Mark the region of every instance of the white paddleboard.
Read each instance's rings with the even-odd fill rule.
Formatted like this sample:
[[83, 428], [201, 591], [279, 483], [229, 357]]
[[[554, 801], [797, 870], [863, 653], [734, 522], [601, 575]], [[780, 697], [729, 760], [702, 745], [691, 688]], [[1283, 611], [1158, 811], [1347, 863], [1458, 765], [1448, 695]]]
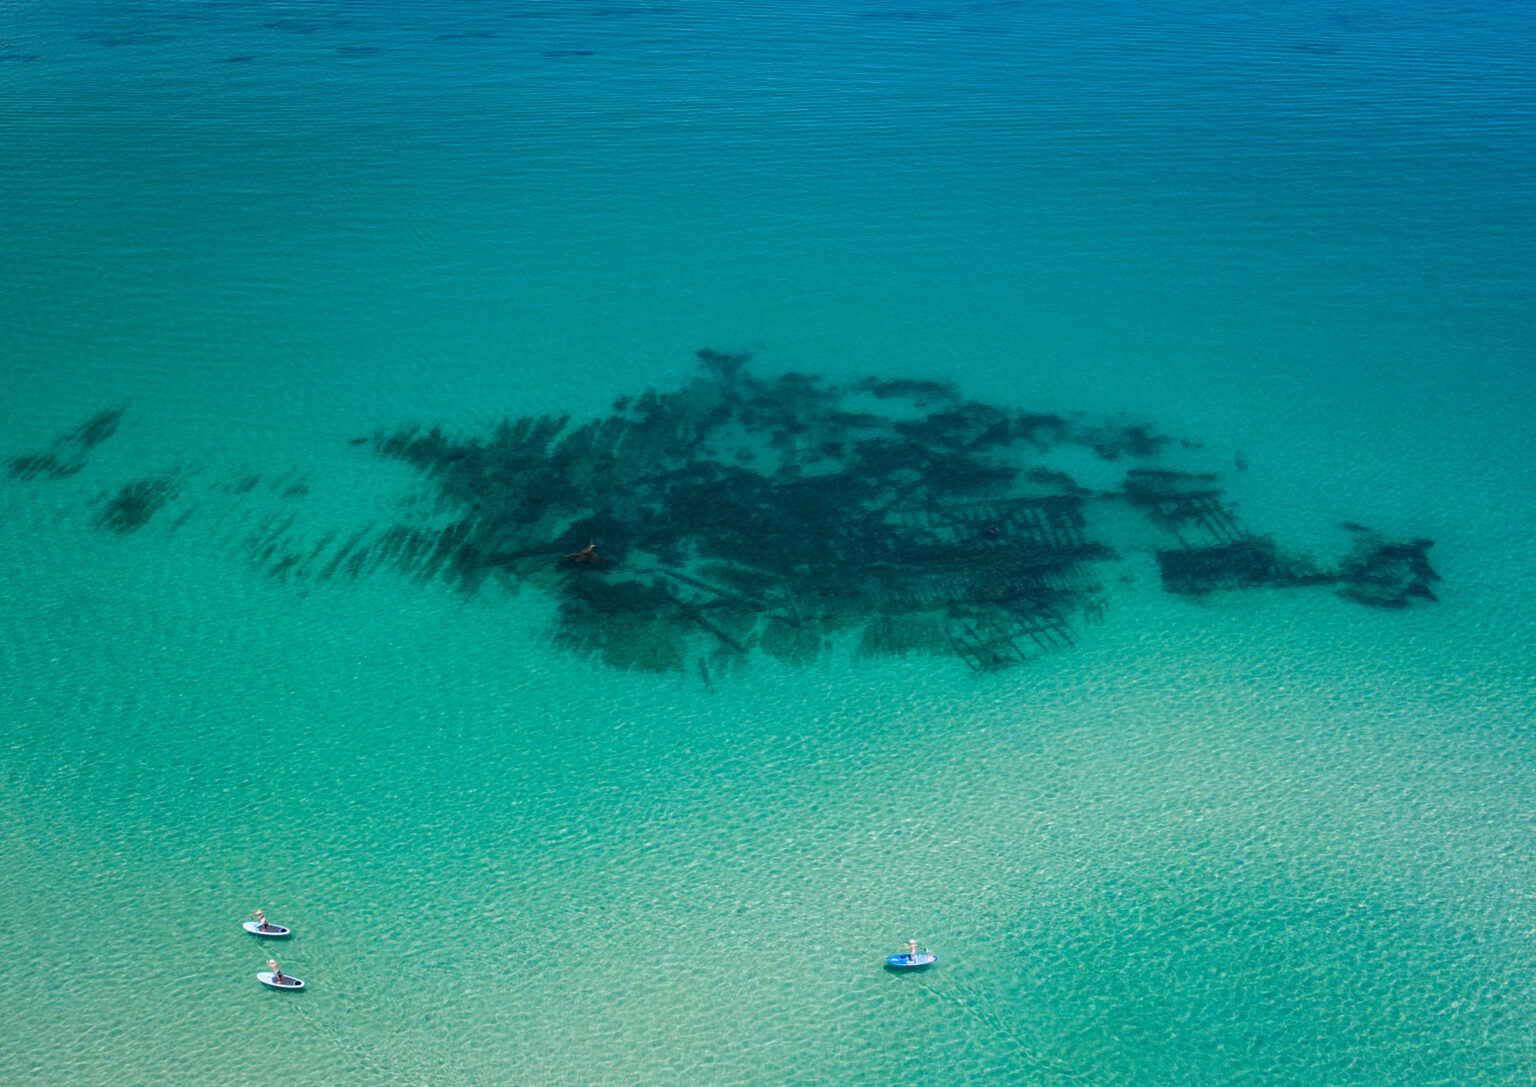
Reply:
[[264, 926], [260, 921], [248, 920], [243, 923], [244, 930], [259, 937], [268, 938], [281, 938], [291, 936], [292, 929], [288, 927], [268, 922]]
[[284, 975], [280, 983], [277, 979], [275, 973], [271, 971], [261, 971], [256, 976], [261, 983], [271, 988], [290, 991], [303, 989], [306, 985], [303, 980], [286, 975]]

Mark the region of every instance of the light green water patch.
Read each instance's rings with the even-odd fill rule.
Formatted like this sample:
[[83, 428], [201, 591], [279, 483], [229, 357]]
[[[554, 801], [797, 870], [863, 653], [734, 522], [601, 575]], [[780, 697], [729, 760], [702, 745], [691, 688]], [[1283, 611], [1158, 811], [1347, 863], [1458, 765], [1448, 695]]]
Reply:
[[[18, 912], [51, 919], [13, 955], [13, 968], [48, 987], [11, 1015], [4, 1056], [20, 1080], [257, 1082], [279, 1052], [292, 1082], [1023, 1080], [1225, 1078], [1257, 1065], [1278, 1082], [1411, 1080], [1529, 1067], [1517, 1016], [1534, 915], [1522, 894], [1530, 796], [1516, 774], [1524, 741], [1393, 659], [1389, 624], [1347, 658], [1328, 639], [1328, 617], [1276, 600], [1233, 629], [1223, 608], [1205, 608], [1143, 641], [1119, 628], [1013, 678], [978, 681], [938, 662], [829, 660], [805, 670], [760, 667], [708, 692], [674, 677], [615, 672], [546, 650], [537, 614], [384, 579], [299, 594], [222, 553], [159, 543], [135, 558], [79, 525], [62, 550], [31, 554], [25, 591], [6, 598], [8, 684], [4, 697], [5, 859]], [[255, 905], [298, 929], [281, 961], [313, 988], [294, 998], [261, 990], [252, 976], [266, 953], [237, 924]], [[919, 979], [886, 975], [880, 956], [911, 934], [936, 947], [943, 964]], [[1283, 662], [1259, 650], [1289, 624], [1294, 630]]]

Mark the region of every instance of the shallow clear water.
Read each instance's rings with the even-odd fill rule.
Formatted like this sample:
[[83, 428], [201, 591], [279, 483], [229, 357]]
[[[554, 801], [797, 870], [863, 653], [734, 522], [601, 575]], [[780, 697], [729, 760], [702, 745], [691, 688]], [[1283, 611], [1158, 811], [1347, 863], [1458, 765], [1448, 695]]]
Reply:
[[[1531, 787], [1533, 495], [1534, 24], [1507, 5], [1421, 4], [1235, 11], [1226, 5], [866, 4], [847, 1], [805, 12], [749, 5], [20, 5], [0, 13], [0, 455], [36, 453], [101, 410], [124, 408], [123, 424], [70, 478], [0, 479], [0, 897], [13, 925], [0, 1081], [26, 1083], [337, 1083], [753, 1082], [1510, 1083], [1536, 1073], [1528, 1027], [1536, 940]], [[512, 413], [602, 413], [616, 396], [682, 385], [700, 347], [753, 351], [762, 371], [934, 378], [1019, 409], [1129, 415], [1201, 441], [1247, 523], [1298, 548], [1337, 553], [1340, 520], [1435, 542], [1439, 603], [1389, 613], [1304, 588], [1169, 596], [1147, 551], [1128, 549], [1108, 580], [1106, 622], [1080, 626], [1076, 649], [982, 678], [950, 659], [866, 660], [842, 649], [798, 670], [761, 656], [716, 680], [615, 671], [550, 643], [551, 601], [535, 588], [472, 596], [382, 572], [357, 580], [289, 582], [264, 575], [244, 541], [282, 516], [311, 536], [392, 515], [422, 482], [347, 445], [353, 436], [416, 421], [474, 430]], [[237, 928], [256, 906], [297, 929], [281, 958], [310, 990], [277, 995], [254, 982], [266, 951]], [[104, 498], [146, 476], [177, 481], [169, 507], [130, 534], [93, 526]], [[885, 974], [880, 958], [912, 934], [942, 956], [918, 977]]]

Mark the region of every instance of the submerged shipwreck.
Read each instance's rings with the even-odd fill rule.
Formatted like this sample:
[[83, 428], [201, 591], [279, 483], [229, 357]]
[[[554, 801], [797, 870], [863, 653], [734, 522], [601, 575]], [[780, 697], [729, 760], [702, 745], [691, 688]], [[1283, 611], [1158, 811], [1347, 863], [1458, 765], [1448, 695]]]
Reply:
[[1060, 416], [1015, 412], [967, 399], [946, 382], [869, 380], [840, 387], [794, 371], [768, 380], [751, 373], [748, 355], [700, 350], [701, 373], [676, 392], [619, 399], [610, 415], [573, 426], [563, 417], [527, 417], [503, 422], [486, 436], [452, 437], [440, 429], [405, 428], [370, 439], [376, 454], [408, 463], [429, 478], [448, 521], [431, 527], [400, 524], [336, 550], [323, 572], [355, 575], [385, 564], [422, 578], [445, 578], [469, 592], [499, 578], [541, 585], [558, 597], [555, 641], [618, 666], [660, 670], [730, 666], [757, 650], [788, 662], [807, 661], [844, 636], [866, 654], [932, 653], [958, 656], [977, 671], [993, 671], [1072, 646], [1076, 625], [1104, 617], [1104, 565], [1118, 557], [1112, 541], [1088, 534], [1090, 506], [1113, 502], [1137, 510], [1170, 538], [1158, 561], [1165, 589], [1182, 595], [1260, 586], [1330, 585], [1359, 602], [1394, 608], [1431, 595], [1426, 541], [1389, 545], [1365, 537], [1350, 560], [1327, 570], [1286, 555], [1239, 524], [1213, 477], [1133, 466], [1116, 492], [1093, 491], [1043, 461], [1062, 444], [1082, 445], [1103, 461], [1154, 459], [1172, 440], [1139, 425], [1086, 425]]
[[[752, 373], [747, 355], [700, 350], [700, 372], [676, 391], [621, 398], [608, 415], [580, 423], [548, 415], [505, 420], [485, 435], [453, 435], [440, 428], [407, 427], [352, 442], [419, 471], [432, 492], [425, 512], [338, 538], [302, 542], [290, 516], [245, 539], [251, 557], [276, 577], [303, 579], [359, 578], [384, 568], [474, 592], [494, 583], [537, 585], [555, 596], [555, 642], [627, 669], [720, 671], [761, 652], [788, 663], [806, 662], [843, 639], [865, 654], [928, 653], [958, 657], [975, 670], [988, 673], [1072, 646], [1079, 626], [1105, 617], [1104, 579], [1125, 546], [1154, 549], [1163, 589], [1186, 596], [1260, 587], [1326, 586], [1358, 603], [1391, 609], [1434, 598], [1427, 540], [1390, 543], [1353, 524], [1354, 551], [1329, 567], [1287, 552], [1241, 525], [1214, 474], [1176, 471], [1161, 465], [1167, 450], [1190, 447], [1144, 426], [1013, 411], [961, 397], [955, 386], [935, 381], [869, 380], [839, 385], [793, 371], [769, 379]], [[172, 481], [141, 481], [98, 501], [97, 524], [117, 532], [135, 531], [178, 493]], [[12, 475], [28, 479], [78, 470], [85, 451], [117, 426], [111, 413], [62, 438], [53, 451], [11, 461]], [[1070, 445], [1119, 481], [1113, 487], [1081, 485], [1049, 456]], [[1141, 526], [1133, 545], [1115, 534], [1129, 520]], [[254, 475], [225, 490], [243, 494], [256, 484]], [[283, 497], [308, 493], [294, 484]]]

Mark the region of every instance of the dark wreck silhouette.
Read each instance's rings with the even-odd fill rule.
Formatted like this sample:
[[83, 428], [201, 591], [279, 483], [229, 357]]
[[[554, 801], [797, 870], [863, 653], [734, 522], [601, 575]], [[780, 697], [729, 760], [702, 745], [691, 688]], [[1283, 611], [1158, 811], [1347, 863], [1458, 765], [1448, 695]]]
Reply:
[[339, 548], [325, 572], [359, 573], [385, 563], [422, 578], [444, 578], [469, 591], [500, 577], [542, 585], [558, 595], [557, 642], [626, 667], [675, 670], [697, 658], [719, 668], [758, 650], [792, 663], [811, 659], [841, 633], [854, 634], [861, 653], [952, 653], [980, 672], [995, 670], [1073, 645], [1076, 625], [1104, 617], [1104, 565], [1117, 558], [1114, 540], [1090, 537], [1088, 509], [1092, 503], [1123, 503], [1141, 512], [1172, 539], [1157, 557], [1166, 590], [1194, 596], [1222, 589], [1331, 585], [1358, 602], [1393, 608], [1431, 595], [1426, 541], [1392, 545], [1360, 536], [1353, 557], [1323, 570], [1246, 531], [1224, 499], [1217, 477], [1133, 466], [1116, 492], [1094, 492], [1038, 459], [1064, 443], [1083, 446], [1105, 461], [1156, 459], [1173, 441], [1142, 424], [1088, 424], [1056, 415], [1015, 412], [964, 398], [947, 382], [872, 379], [841, 387], [795, 371], [767, 380], [750, 372], [748, 355], [702, 350], [703, 373], [675, 392], [620, 399], [610, 415], [572, 427], [566, 417], [543, 416], [504, 421], [487, 436], [451, 436], [440, 429], [405, 428], [373, 437], [376, 454], [412, 465], [430, 479], [451, 522], [431, 530], [399, 525]]
[[[718, 671], [760, 652], [790, 663], [806, 662], [843, 637], [865, 654], [929, 653], [959, 657], [978, 672], [994, 671], [1073, 646], [1079, 627], [1106, 617], [1104, 579], [1122, 548], [1146, 543], [1118, 539], [1097, 512], [1116, 508], [1149, 524], [1167, 545], [1154, 549], [1164, 590], [1189, 597], [1240, 589], [1326, 586], [1359, 604], [1391, 609], [1434, 599], [1428, 540], [1390, 542], [1351, 522], [1352, 551], [1331, 566], [1291, 553], [1242, 525], [1215, 474], [1176, 471], [1158, 463], [1170, 450], [1199, 450], [1145, 425], [1014, 411], [964, 398], [946, 381], [869, 379], [840, 386], [796, 371], [766, 379], [750, 371], [748, 355], [700, 350], [701, 372], [676, 391], [621, 398], [609, 414], [573, 426], [565, 415], [509, 418], [481, 436], [413, 426], [350, 440], [358, 450], [410, 465], [430, 484], [430, 510], [387, 524], [305, 541], [294, 515], [274, 517], [243, 541], [252, 559], [276, 577], [295, 580], [355, 579], [386, 568], [474, 593], [489, 584], [532, 584], [555, 595], [555, 643], [630, 669]], [[87, 451], [115, 431], [120, 413], [106, 412], [58, 440], [51, 450], [10, 462], [18, 479], [59, 478], [79, 470]], [[117, 533], [139, 529], [179, 495], [175, 481], [144, 479], [99, 501], [96, 524]], [[1069, 445], [1082, 448], [1121, 480], [1112, 489], [1085, 487], [1046, 458]], [[261, 478], [249, 473], [220, 486], [225, 495], [246, 495]], [[267, 486], [284, 499], [303, 499], [307, 486], [286, 479]]]

